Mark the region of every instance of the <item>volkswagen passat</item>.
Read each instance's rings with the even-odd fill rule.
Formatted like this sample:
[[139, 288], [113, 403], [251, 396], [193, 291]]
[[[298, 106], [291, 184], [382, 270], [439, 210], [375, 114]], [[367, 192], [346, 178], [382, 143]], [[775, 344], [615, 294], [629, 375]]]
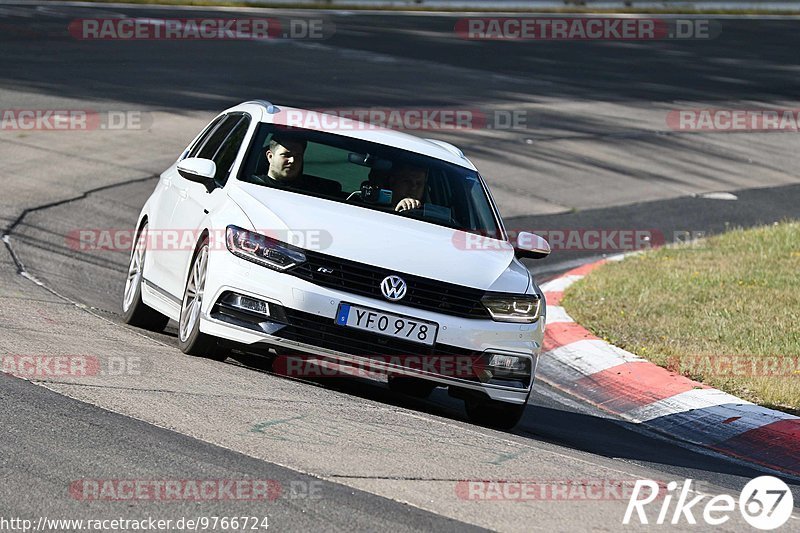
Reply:
[[154, 330], [163, 329], [170, 318], [178, 323], [178, 344], [185, 353], [223, 359], [232, 347], [284, 359], [285, 367], [310, 360], [340, 368], [366, 368], [387, 377], [391, 389], [424, 397], [437, 386], [446, 386], [452, 396], [463, 399], [471, 421], [510, 428], [520, 419], [531, 391], [544, 331], [544, 298], [519, 257], [545, 257], [550, 251], [545, 240], [529, 233], [508, 236], [485, 182], [472, 163], [454, 146], [334, 116], [256, 101], [243, 103], [217, 116], [190, 144], [171, 167], [165, 171], [140, 213], [123, 299], [125, 322]]

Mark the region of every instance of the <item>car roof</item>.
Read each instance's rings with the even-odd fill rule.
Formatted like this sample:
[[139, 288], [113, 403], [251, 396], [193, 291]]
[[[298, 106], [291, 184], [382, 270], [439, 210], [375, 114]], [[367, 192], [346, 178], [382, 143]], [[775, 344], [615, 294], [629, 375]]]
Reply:
[[[338, 135], [399, 148], [445, 161], [472, 170], [477, 170], [471, 161], [454, 145], [440, 140], [426, 139], [398, 131], [347, 118], [311, 110], [277, 105], [263, 100], [245, 102], [226, 111], [249, 111], [255, 115], [260, 122], [290, 125], [317, 131], [334, 132]], [[334, 124], [340, 126], [336, 128], [325, 128], [323, 124]]]

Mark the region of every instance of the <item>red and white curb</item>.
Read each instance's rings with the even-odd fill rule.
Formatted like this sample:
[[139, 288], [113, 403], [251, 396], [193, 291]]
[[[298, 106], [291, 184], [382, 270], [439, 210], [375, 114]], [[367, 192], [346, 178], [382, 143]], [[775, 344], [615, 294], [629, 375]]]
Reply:
[[601, 340], [575, 322], [559, 304], [566, 288], [606, 262], [623, 258], [619, 256], [581, 266], [541, 285], [547, 304], [547, 317], [543, 352], [537, 371], [538, 377], [550, 385], [624, 419], [644, 426], [665, 435], [800, 477], [800, 417], [762, 407], [684, 377]]

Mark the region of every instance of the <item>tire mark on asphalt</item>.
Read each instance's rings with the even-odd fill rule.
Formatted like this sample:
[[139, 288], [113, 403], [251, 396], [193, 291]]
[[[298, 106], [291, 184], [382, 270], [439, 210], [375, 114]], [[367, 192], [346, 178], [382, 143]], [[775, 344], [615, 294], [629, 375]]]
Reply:
[[[125, 186], [132, 184], [141, 183], [158, 178], [158, 175], [152, 174], [148, 176], [105, 185], [89, 189], [75, 196], [60, 200], [49, 202], [25, 209], [7, 226], [2, 235], [2, 239], [15, 265], [19, 275], [68, 303], [106, 322], [119, 326], [117, 323], [95, 312], [93, 308], [72, 299], [60, 293], [55, 289], [44, 283], [28, 272], [24, 264], [16, 252], [11, 242], [14, 231], [20, 225], [29, 214], [88, 198], [92, 194]], [[169, 346], [168, 344], [131, 328], [125, 328], [134, 334], [152, 341], [163, 346]], [[116, 315], [116, 313], [100, 310]]]
[[[15, 252], [10, 242], [12, 233], [22, 222], [28, 214], [80, 200], [86, 199], [92, 194], [132, 184], [145, 182], [154, 179], [158, 178], [158, 175], [152, 174], [146, 177], [129, 180], [122, 182], [105, 185], [90, 189], [82, 193], [72, 197], [47, 203], [24, 209], [17, 218], [10, 223], [3, 232], [2, 239], [10, 253], [17, 267], [19, 274], [30, 276], [25, 269], [24, 265]], [[51, 288], [47, 289], [56, 294]]]

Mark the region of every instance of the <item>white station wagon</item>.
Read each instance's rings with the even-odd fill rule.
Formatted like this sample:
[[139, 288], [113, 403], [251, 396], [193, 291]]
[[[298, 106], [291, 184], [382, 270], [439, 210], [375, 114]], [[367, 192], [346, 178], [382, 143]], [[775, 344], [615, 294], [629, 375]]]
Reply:
[[159, 331], [172, 319], [178, 322], [178, 343], [184, 353], [224, 359], [232, 348], [262, 354], [291, 371], [309, 368], [308, 361], [326, 368], [366, 369], [387, 379], [391, 389], [424, 398], [438, 386], [447, 387], [450, 395], [464, 400], [468, 417], [476, 423], [505, 428], [513, 427], [522, 415], [531, 391], [544, 333], [545, 303], [541, 292], [519, 257], [543, 258], [551, 251], [545, 239], [523, 231], [510, 240], [483, 178], [459, 149], [445, 142], [421, 138], [343, 118], [253, 100], [224, 111], [209, 124], [163, 174], [139, 216], [123, 300], [124, 320], [129, 324]]

